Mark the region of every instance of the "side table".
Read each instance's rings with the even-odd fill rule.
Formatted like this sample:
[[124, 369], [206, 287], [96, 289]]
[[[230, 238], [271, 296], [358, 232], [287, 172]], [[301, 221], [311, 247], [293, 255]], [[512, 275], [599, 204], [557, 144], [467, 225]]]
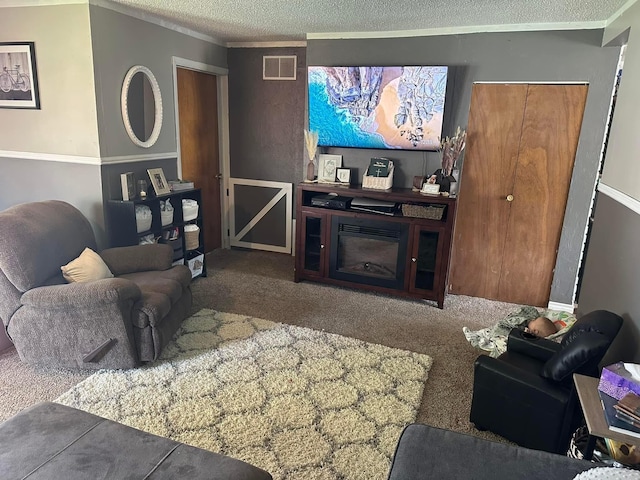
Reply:
[[573, 377], [576, 388], [589, 434], [589, 437], [584, 455], [584, 460], [591, 460], [593, 455], [597, 436], [609, 439], [634, 445], [640, 445], [640, 438], [610, 430], [604, 415], [603, 409], [597, 388], [600, 379], [577, 374], [574, 374]]

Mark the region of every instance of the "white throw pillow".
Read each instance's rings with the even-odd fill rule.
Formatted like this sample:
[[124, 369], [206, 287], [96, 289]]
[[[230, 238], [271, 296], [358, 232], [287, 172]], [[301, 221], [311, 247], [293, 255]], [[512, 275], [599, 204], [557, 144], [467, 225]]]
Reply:
[[609, 467], [596, 467], [582, 472], [573, 478], [576, 480], [636, 480], [640, 479], [640, 471], [623, 468]]
[[102, 279], [111, 278], [114, 276], [102, 259], [98, 254], [89, 248], [85, 248], [81, 255], [67, 264], [61, 267], [64, 278], [69, 282], [88, 282]]

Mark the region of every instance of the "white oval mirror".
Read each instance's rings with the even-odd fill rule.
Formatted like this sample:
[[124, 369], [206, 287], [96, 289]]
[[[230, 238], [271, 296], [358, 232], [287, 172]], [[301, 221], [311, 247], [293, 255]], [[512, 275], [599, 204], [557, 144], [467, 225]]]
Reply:
[[135, 144], [144, 148], [148, 148], [155, 144], [159, 136], [162, 124], [163, 113], [161, 93], [157, 80], [151, 71], [146, 67], [137, 65], [131, 68], [127, 73], [124, 80], [121, 96], [121, 109], [123, 121], [128, 135]]

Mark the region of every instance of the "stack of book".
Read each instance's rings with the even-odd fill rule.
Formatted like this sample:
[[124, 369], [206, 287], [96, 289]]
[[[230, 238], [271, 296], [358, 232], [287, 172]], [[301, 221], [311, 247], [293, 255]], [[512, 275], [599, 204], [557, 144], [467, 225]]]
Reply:
[[640, 397], [632, 392], [627, 393], [619, 400], [599, 390], [598, 390], [605, 415], [606, 420], [610, 430], [621, 433], [640, 438]]

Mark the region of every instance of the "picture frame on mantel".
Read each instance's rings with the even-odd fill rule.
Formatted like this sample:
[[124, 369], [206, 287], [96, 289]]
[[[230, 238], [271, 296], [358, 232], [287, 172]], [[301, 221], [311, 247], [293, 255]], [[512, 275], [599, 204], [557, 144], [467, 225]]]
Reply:
[[25, 109], [40, 109], [40, 103], [34, 42], [0, 42], [0, 108]]
[[319, 154], [318, 173], [318, 183], [336, 183], [336, 170], [342, 166], [342, 155], [324, 154]]
[[156, 196], [161, 195], [170, 194], [170, 187], [166, 179], [162, 168], [156, 168], [154, 169], [148, 169], [147, 171], [151, 182], [155, 192]]
[[351, 172], [351, 168], [337, 168], [336, 171], [336, 178], [337, 180], [340, 184], [349, 185], [351, 184], [352, 177]]

